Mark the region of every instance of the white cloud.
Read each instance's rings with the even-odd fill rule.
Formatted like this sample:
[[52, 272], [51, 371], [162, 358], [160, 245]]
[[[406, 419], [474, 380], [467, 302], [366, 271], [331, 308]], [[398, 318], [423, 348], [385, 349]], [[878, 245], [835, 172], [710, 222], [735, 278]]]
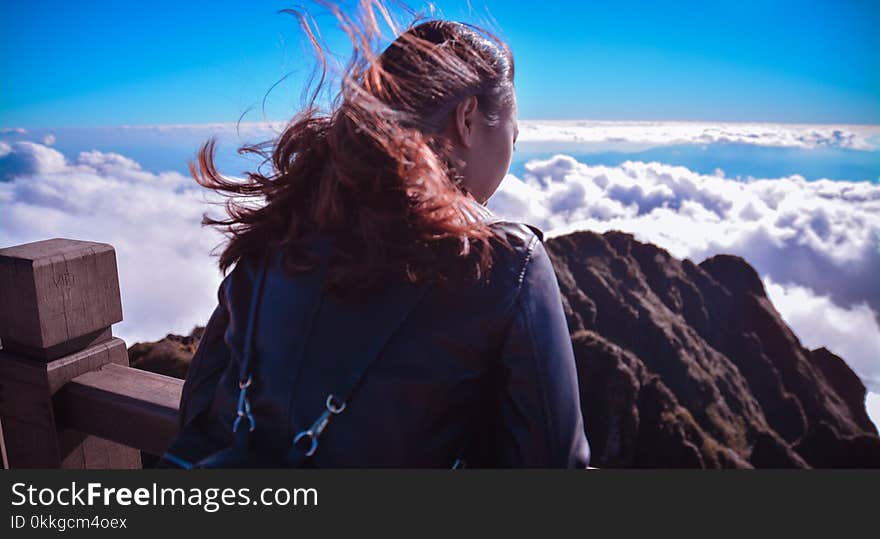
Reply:
[[200, 226], [201, 215], [207, 209], [203, 192], [193, 188], [195, 181], [174, 172], [156, 174], [143, 170], [138, 163], [118, 154], [83, 151], [73, 163], [55, 150], [35, 143], [14, 143], [4, 156], [0, 150], [0, 171], [5, 171], [9, 181], [0, 184], [0, 245], [7, 246], [56, 237], [63, 237], [110, 243], [116, 248], [125, 321], [114, 326], [114, 332], [129, 343], [160, 338], [170, 332], [187, 334], [195, 324], [205, 324], [216, 303], [216, 291], [221, 277], [209, 252], [221, 239], [218, 233]]
[[0, 182], [10, 180], [17, 176], [28, 174], [45, 174], [63, 171], [67, 166], [64, 156], [58, 151], [43, 145], [27, 141], [18, 141], [11, 144], [0, 142]]
[[876, 313], [864, 302], [845, 309], [834, 303], [829, 296], [818, 295], [808, 288], [796, 285], [780, 285], [765, 277], [764, 284], [768, 295], [777, 311], [796, 333], [804, 346], [813, 349], [823, 346], [844, 358], [850, 366], [872, 391], [880, 392], [880, 324]]
[[876, 136], [880, 135], [880, 126], [870, 125], [823, 125], [750, 123], [610, 121], [572, 120], [549, 121], [544, 120], [521, 120], [519, 124], [520, 132], [519, 140], [526, 142], [542, 141], [590, 143], [627, 143], [649, 146], [681, 144], [706, 144], [722, 142], [767, 146], [808, 148], [831, 147], [861, 150], [877, 150]]
[[745, 181], [732, 180], [715, 175], [703, 175], [682, 167], [657, 163], [627, 162], [615, 167], [585, 165], [565, 155], [528, 162], [523, 179], [508, 176], [488, 205], [498, 214], [537, 225], [552, 235], [583, 228], [599, 231], [618, 229], [636, 234], [640, 239], [661, 245], [677, 257], [699, 260], [717, 253], [739, 254], [751, 263], [759, 272], [779, 283], [796, 283], [832, 297], [837, 304], [846, 306], [865, 301], [878, 313], [880, 308], [880, 221], [880, 186], [866, 182], [808, 181], [799, 176]]
[[866, 399], [866, 408], [869, 417], [876, 426], [880, 429], [880, 393], [876, 393], [868, 392]]

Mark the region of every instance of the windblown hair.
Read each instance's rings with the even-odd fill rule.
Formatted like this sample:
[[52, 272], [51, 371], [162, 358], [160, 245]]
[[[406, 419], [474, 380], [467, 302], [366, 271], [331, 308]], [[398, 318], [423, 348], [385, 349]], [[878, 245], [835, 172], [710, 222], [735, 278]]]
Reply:
[[[454, 158], [451, 143], [442, 133], [457, 103], [474, 95], [490, 127], [497, 124], [505, 107], [512, 107], [514, 66], [510, 48], [492, 33], [470, 24], [430, 19], [399, 33], [386, 7], [380, 1], [361, 0], [357, 20], [343, 13], [334, 3], [320, 2], [334, 14], [351, 40], [354, 52], [340, 79], [341, 87], [328, 112], [320, 112], [314, 101], [327, 80], [326, 54], [306, 13], [298, 10], [283, 10], [295, 16], [317, 54], [321, 76], [308, 104], [292, 118], [276, 140], [240, 148], [238, 153], [259, 155], [272, 173], [250, 172], [245, 179], [224, 178], [214, 165], [215, 139], [205, 142], [189, 169], [198, 183], [226, 196], [226, 219], [203, 218], [203, 224], [217, 226], [230, 238], [218, 261], [224, 272], [241, 258], [271, 245], [283, 247], [285, 269], [294, 272], [311, 268], [316, 262], [304, 246], [312, 234], [330, 234], [335, 248], [327, 284], [334, 290], [363, 290], [395, 276], [444, 283], [485, 275], [492, 263], [493, 247], [506, 242], [481, 219], [486, 210], [461, 186], [460, 162]], [[380, 55], [373, 50], [381, 35], [375, 11], [379, 11], [397, 37]]]

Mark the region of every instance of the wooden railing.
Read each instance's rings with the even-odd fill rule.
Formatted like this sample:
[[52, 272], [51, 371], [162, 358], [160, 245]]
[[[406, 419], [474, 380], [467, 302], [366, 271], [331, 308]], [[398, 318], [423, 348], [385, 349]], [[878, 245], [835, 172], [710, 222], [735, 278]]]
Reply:
[[182, 380], [130, 368], [125, 342], [112, 336], [111, 325], [123, 320], [115, 253], [111, 245], [64, 239], [53, 239], [0, 249], [0, 427], [0, 444], [5, 468], [37, 467], [46, 468], [141, 468], [141, 450], [159, 456], [175, 435]]

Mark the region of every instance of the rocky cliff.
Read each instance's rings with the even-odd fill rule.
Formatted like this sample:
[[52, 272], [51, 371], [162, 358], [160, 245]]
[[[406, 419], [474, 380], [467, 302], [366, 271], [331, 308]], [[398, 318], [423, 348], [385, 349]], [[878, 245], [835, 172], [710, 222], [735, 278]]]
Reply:
[[[880, 439], [864, 408], [865, 387], [842, 359], [824, 348], [810, 351], [804, 348], [773, 307], [755, 270], [739, 257], [719, 255], [697, 264], [677, 260], [656, 246], [638, 242], [629, 234], [577, 232], [545, 241], [557, 273], [576, 357], [585, 425], [593, 452], [593, 466], [609, 467], [880, 467]], [[136, 344], [129, 350], [132, 366], [181, 377], [202, 333], [198, 327], [188, 338], [170, 335], [158, 343]]]
[[595, 465], [605, 467], [880, 467], [880, 439], [864, 408], [865, 386], [842, 360], [826, 349], [806, 350], [774, 309], [755, 270], [741, 258], [719, 255], [697, 264], [672, 258], [666, 251], [619, 232], [606, 233], [578, 232], [546, 241], [562, 289], [578, 367], [585, 424], [592, 444]]

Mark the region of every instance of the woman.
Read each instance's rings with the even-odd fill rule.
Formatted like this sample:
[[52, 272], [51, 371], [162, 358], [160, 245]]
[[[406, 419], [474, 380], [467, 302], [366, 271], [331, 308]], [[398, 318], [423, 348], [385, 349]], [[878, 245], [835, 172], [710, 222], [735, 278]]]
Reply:
[[[185, 466], [450, 467], [586, 467], [590, 455], [583, 428], [573, 353], [554, 272], [537, 229], [496, 219], [484, 206], [508, 170], [517, 133], [513, 56], [505, 44], [484, 30], [461, 23], [433, 20], [408, 28], [380, 56], [371, 53], [371, 42], [380, 34], [370, 2], [358, 22], [335, 11], [356, 48], [331, 111], [322, 115], [311, 102], [283, 131], [269, 152], [258, 146], [242, 149], [264, 155], [271, 164], [272, 174], [251, 173], [245, 181], [223, 178], [213, 166], [213, 141], [204, 146], [192, 174], [201, 184], [230, 196], [227, 219], [204, 221], [223, 228], [231, 237], [219, 261], [224, 271], [234, 265], [218, 291], [219, 304], [209, 322], [186, 379], [180, 409], [181, 431], [161, 464]], [[323, 61], [324, 55], [305, 17], [294, 11]]]

